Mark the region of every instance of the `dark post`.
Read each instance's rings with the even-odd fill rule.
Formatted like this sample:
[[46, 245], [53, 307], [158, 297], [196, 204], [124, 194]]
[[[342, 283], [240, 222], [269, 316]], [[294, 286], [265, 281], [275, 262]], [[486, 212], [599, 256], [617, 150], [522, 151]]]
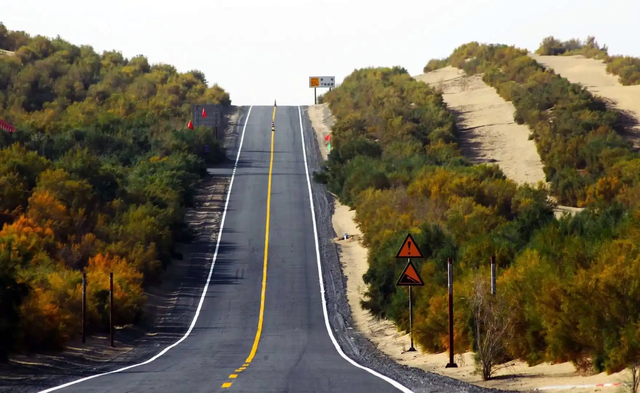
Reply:
[[491, 255], [491, 294], [495, 296], [496, 294], [496, 266], [495, 257]]
[[110, 343], [111, 347], [114, 347], [114, 334], [113, 315], [114, 304], [113, 297], [113, 272], [110, 272], [110, 325]]
[[82, 317], [81, 315], [82, 321], [82, 343], [86, 342], [85, 334], [86, 320], [86, 274], [84, 271], [82, 274]]
[[409, 286], [409, 299], [410, 319], [410, 327], [409, 329], [411, 347], [407, 350], [410, 352], [415, 351], [417, 350], [414, 347], [412, 331], [412, 286]]
[[455, 364], [454, 359], [454, 343], [453, 312], [453, 270], [452, 259], [448, 257], [447, 265], [448, 263], [448, 292], [449, 326], [449, 355], [450, 360], [446, 367], [447, 368], [458, 368], [457, 364]]
[[317, 89], [318, 88], [314, 87], [314, 104], [317, 104]]

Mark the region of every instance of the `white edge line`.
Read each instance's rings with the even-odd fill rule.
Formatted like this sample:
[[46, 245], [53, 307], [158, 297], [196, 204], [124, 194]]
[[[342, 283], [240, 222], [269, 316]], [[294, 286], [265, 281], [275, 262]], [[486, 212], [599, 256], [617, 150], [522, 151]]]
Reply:
[[308, 187], [311, 213], [312, 218], [316, 253], [316, 258], [318, 267], [320, 288], [322, 296], [322, 302], [325, 325], [330, 338], [340, 356], [356, 367], [364, 370], [375, 376], [384, 380], [405, 393], [412, 393], [412, 391], [398, 382], [373, 370], [359, 364], [345, 354], [336, 340], [334, 336], [329, 322], [328, 315], [323, 277], [320, 255], [316, 220], [310, 179], [305, 144], [305, 138], [303, 130], [302, 116], [300, 106], [298, 106], [298, 110], [300, 123], [300, 131], [302, 139], [302, 146], [304, 161], [306, 175]]
[[46, 393], [61, 389], [79, 383], [102, 376], [113, 374], [151, 363], [182, 342], [189, 336], [196, 323], [208, 290], [213, 271], [217, 257], [229, 202], [233, 183], [242, 147], [246, 129], [249, 119], [252, 107], [250, 105], [242, 132], [237, 154], [233, 169], [223, 213], [221, 220], [216, 246], [210, 269], [208, 275], [200, 300], [191, 324], [189, 328], [182, 338], [173, 344], [169, 346], [153, 357], [144, 362], [132, 365], [115, 370], [87, 377], [54, 387], [38, 392], [41, 393]]

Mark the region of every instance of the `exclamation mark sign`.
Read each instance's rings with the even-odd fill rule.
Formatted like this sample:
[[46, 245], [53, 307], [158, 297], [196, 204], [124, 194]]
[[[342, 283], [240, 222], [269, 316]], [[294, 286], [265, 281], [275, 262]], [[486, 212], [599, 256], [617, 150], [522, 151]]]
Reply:
[[411, 253], [411, 243], [412, 245], [411, 241], [408, 241], [408, 252], [410, 256]]

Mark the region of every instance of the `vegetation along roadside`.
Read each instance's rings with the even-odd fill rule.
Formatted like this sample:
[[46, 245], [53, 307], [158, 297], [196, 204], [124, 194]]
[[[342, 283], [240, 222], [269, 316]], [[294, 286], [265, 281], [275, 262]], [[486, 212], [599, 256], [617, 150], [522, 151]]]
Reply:
[[[412, 233], [426, 258], [416, 262], [426, 285], [416, 292], [413, 326], [417, 342], [426, 351], [441, 352], [447, 348], [446, 258], [455, 259], [455, 352], [491, 353], [491, 357], [477, 359], [485, 377], [491, 377], [491, 365], [518, 358], [530, 363], [572, 361], [579, 369], [612, 372], [636, 365], [640, 359], [638, 329], [640, 310], [636, 305], [639, 257], [635, 241], [640, 234], [640, 215], [628, 196], [632, 195], [633, 181], [622, 191], [606, 194], [606, 181], [612, 173], [589, 161], [596, 180], [569, 186], [557, 180], [552, 190], [561, 192], [565, 200], [580, 198], [590, 208], [577, 215], [556, 220], [544, 186], [517, 185], [504, 177], [498, 168], [485, 165], [472, 165], [458, 153], [454, 116], [448, 112], [439, 93], [428, 86], [412, 79], [402, 67], [359, 69], [345, 79], [341, 86], [323, 95], [337, 121], [332, 129], [332, 149], [324, 169], [314, 176], [356, 211], [356, 218], [364, 234], [363, 244], [369, 248], [369, 268], [364, 277], [369, 289], [363, 305], [375, 315], [393, 320], [402, 329], [408, 329], [407, 292], [395, 288], [395, 281], [404, 266], [394, 257], [407, 231]], [[582, 158], [587, 161], [589, 149], [605, 146], [592, 154], [615, 158], [618, 165], [606, 168], [628, 168], [624, 161], [636, 155], [615, 133], [617, 116], [578, 86], [573, 85], [531, 63], [524, 52], [511, 47], [470, 44], [457, 49], [452, 58], [434, 65], [456, 64], [477, 70], [484, 65], [488, 74], [501, 81], [533, 107], [515, 105], [519, 115], [527, 119], [545, 118], [554, 122], [538, 120], [547, 137], [564, 146], [588, 139]], [[559, 173], [571, 172], [576, 154], [564, 157], [561, 149], [548, 156], [555, 167], [546, 173], [564, 179]], [[499, 263], [498, 295], [487, 298], [488, 262], [493, 254]], [[485, 334], [499, 330], [499, 336], [490, 349], [478, 347], [489, 344]], [[590, 126], [602, 133], [589, 135]], [[559, 100], [568, 91], [571, 97]]]
[[87, 333], [108, 331], [108, 299], [109, 272], [114, 272], [115, 325], [137, 324], [143, 319], [144, 289], [159, 282], [162, 273], [177, 254], [174, 245], [178, 241], [188, 241], [192, 235], [184, 221], [184, 209], [192, 205], [200, 180], [206, 173], [206, 168], [225, 159], [223, 148], [210, 129], [185, 129], [193, 103], [230, 104], [229, 94], [218, 86], [208, 87], [206, 77], [199, 71], [180, 73], [172, 66], [164, 64], [150, 65], [143, 55], [127, 59], [114, 50], [98, 54], [89, 46], [75, 46], [60, 38], [32, 37], [23, 32], [9, 31], [0, 23], [0, 47], [12, 55], [0, 55], [0, 118], [15, 125], [15, 133], [0, 132], [0, 284], [0, 358], [18, 351], [58, 350], [81, 331], [80, 313], [82, 270], [87, 277]]

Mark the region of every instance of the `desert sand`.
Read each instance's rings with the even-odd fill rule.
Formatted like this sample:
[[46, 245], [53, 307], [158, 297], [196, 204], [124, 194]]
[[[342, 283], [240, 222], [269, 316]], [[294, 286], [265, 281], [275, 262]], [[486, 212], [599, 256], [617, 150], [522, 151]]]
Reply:
[[[618, 76], [606, 73], [606, 64], [600, 60], [590, 59], [580, 55], [572, 56], [541, 56], [533, 54], [528, 54], [539, 63], [572, 82], [581, 84], [591, 92], [605, 99], [612, 107], [624, 112], [633, 117], [637, 123], [640, 118], [640, 85], [630, 86], [624, 86], [619, 83]], [[626, 136], [634, 143], [635, 147], [640, 147], [640, 126], [636, 125], [630, 127]]]
[[[334, 213], [332, 220], [335, 232], [340, 236], [345, 233], [349, 234], [349, 239], [345, 240], [338, 238], [334, 241], [341, 246], [340, 259], [344, 274], [347, 279], [347, 296], [356, 327], [384, 353], [399, 363], [437, 373], [481, 386], [512, 390], [527, 391], [543, 388], [555, 388], [550, 390], [560, 392], [575, 392], [582, 393], [602, 391], [617, 391], [612, 387], [570, 387], [577, 385], [592, 385], [606, 383], [613, 384], [626, 381], [626, 375], [622, 373], [609, 375], [601, 374], [590, 376], [580, 376], [571, 363], [553, 364], [544, 364], [532, 367], [517, 361], [500, 366], [496, 374], [503, 377], [489, 381], [482, 381], [481, 377], [475, 373], [473, 354], [468, 352], [462, 355], [456, 355], [455, 360], [459, 367], [455, 369], [443, 367], [448, 363], [448, 353], [432, 354], [424, 352], [416, 345], [417, 352], [406, 352], [410, 345], [409, 335], [398, 331], [392, 321], [377, 319], [361, 307], [360, 302], [365, 296], [366, 286], [362, 277], [368, 268], [367, 255], [368, 251], [361, 243], [362, 234], [355, 221], [355, 211], [336, 200]], [[324, 104], [309, 107], [309, 114], [324, 160], [327, 156], [325, 136], [331, 133], [329, 124], [333, 124], [329, 108]]]
[[515, 111], [513, 104], [502, 99], [493, 88], [482, 82], [482, 75], [467, 77], [462, 70], [449, 66], [442, 69], [416, 76], [416, 79], [442, 90], [444, 99], [448, 107], [456, 114], [460, 135], [460, 150], [475, 163], [488, 163], [493, 162], [500, 166], [507, 177], [521, 184], [526, 183], [536, 184], [540, 181], [545, 181], [543, 167], [534, 141], [529, 139], [530, 131], [526, 125], [519, 125], [514, 122], [513, 115]]
[[[456, 116], [459, 134], [461, 152], [474, 163], [495, 163], [501, 168], [506, 177], [520, 184], [546, 182], [543, 166], [534, 141], [529, 139], [530, 131], [527, 125], [517, 125], [513, 119], [515, 108], [512, 103], [504, 100], [495, 89], [483, 82], [481, 74], [468, 76], [460, 69], [449, 66], [413, 77], [442, 91], [444, 100], [448, 107]], [[555, 216], [559, 218], [565, 214], [576, 214], [584, 209], [559, 205], [555, 209]]]

